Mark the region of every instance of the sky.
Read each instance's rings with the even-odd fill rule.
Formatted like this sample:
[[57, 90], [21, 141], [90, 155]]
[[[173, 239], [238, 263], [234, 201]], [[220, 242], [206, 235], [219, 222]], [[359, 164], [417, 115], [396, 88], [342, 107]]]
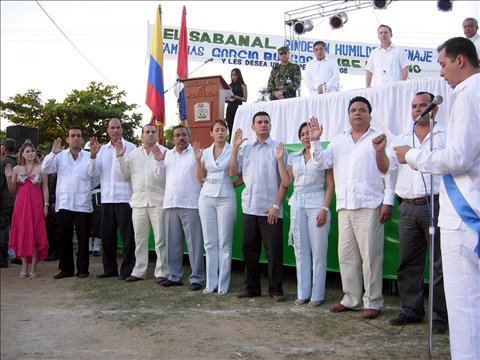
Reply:
[[[127, 93], [126, 102], [139, 105], [135, 111], [143, 114], [143, 124], [149, 121], [151, 113], [145, 103], [148, 63], [148, 23], [154, 24], [157, 6], [161, 4], [163, 25], [180, 27], [183, 4], [187, 10], [187, 28], [232, 31], [281, 36], [285, 34], [285, 12], [321, 3], [320, 1], [100, 1], [10, 1], [1, 0], [0, 98], [4, 101], [18, 93], [24, 93], [29, 89], [41, 90], [41, 100], [55, 99], [60, 102], [74, 89], [85, 89], [90, 80], [116, 86]], [[364, 9], [348, 12], [348, 21], [342, 29], [332, 30], [328, 23], [328, 18], [313, 19], [314, 29], [304, 36], [312, 39], [346, 41], [378, 44], [376, 31], [379, 24], [387, 24], [393, 28], [392, 40], [396, 45], [433, 48], [452, 36], [463, 36], [462, 21], [467, 17], [480, 18], [480, 4], [475, 1], [453, 1], [453, 11], [443, 13], [437, 10], [436, 1], [397, 1], [389, 4], [386, 10]], [[248, 104], [257, 101], [259, 89], [266, 86], [270, 70], [240, 66], [244, 79], [248, 86]], [[230, 71], [235, 66], [209, 63], [197, 69], [203, 63], [189, 61], [189, 73], [195, 70], [194, 77], [220, 75], [230, 83]], [[166, 94], [166, 126], [176, 124], [178, 120], [175, 96], [173, 90]], [[176, 60], [166, 60], [164, 64], [164, 86], [167, 90], [176, 82]], [[342, 75], [341, 83], [344, 90], [364, 87], [364, 76]], [[56, 27], [41, 8], [42, 7], [84, 56], [78, 52]], [[10, 125], [2, 118], [1, 130]]]

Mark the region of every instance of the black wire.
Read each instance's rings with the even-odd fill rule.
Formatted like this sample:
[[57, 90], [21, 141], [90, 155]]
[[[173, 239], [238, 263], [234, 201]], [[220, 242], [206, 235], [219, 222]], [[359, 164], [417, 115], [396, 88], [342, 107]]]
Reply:
[[113, 85], [112, 84], [104, 74], [85, 56], [80, 50], [68, 37], [57, 24], [52, 18], [40, 4], [37, 0], [35, 0], [36, 3], [47, 16], [56, 27], [67, 40], [77, 51], [95, 70], [99, 74], [111, 85]]

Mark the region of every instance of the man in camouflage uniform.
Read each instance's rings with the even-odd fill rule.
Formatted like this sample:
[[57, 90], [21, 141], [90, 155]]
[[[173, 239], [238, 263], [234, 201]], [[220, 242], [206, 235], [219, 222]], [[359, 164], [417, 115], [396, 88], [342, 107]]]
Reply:
[[283, 99], [296, 97], [296, 90], [300, 87], [301, 77], [301, 73], [299, 65], [291, 63], [289, 60], [290, 55], [288, 47], [282, 46], [277, 51], [281, 62], [273, 68], [270, 75], [268, 83], [268, 90], [270, 93], [270, 99], [273, 100]]

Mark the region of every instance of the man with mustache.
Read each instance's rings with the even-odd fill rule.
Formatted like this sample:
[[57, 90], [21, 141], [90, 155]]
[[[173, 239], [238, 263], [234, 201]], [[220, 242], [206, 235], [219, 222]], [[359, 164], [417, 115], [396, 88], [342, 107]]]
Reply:
[[196, 160], [187, 129], [182, 124], [173, 128], [173, 142], [176, 146], [164, 154], [160, 154], [156, 160], [160, 160], [159, 171], [161, 178], [165, 180], [165, 196], [163, 206], [165, 210], [165, 229], [167, 240], [168, 268], [169, 272], [168, 280], [160, 284], [165, 287], [183, 286], [183, 260], [184, 238], [187, 242], [191, 273], [189, 280], [189, 290], [194, 291], [201, 290], [205, 277], [205, 270], [203, 256], [203, 246], [202, 231], [198, 208], [198, 202], [200, 194], [200, 185], [196, 178]]

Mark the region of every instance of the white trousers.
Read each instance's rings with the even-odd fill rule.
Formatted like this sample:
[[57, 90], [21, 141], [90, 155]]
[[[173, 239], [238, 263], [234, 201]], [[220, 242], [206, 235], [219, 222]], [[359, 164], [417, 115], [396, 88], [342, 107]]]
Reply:
[[453, 360], [480, 360], [480, 271], [477, 255], [473, 252], [478, 240], [478, 234], [471, 229], [463, 230], [450, 230], [441, 228], [441, 245], [443, 269], [444, 285], [448, 315], [451, 356]]
[[[339, 262], [344, 296], [341, 302], [344, 306], [353, 309], [361, 309], [363, 299], [363, 308], [379, 310], [383, 308], [382, 281], [384, 238], [384, 228], [379, 219], [379, 209], [372, 209], [365, 208], [352, 210], [341, 209], [338, 213], [338, 226], [339, 230], [338, 249]], [[362, 300], [363, 287], [365, 290]]]
[[[298, 223], [298, 227], [292, 226], [296, 230], [292, 231], [296, 262], [297, 284], [297, 299], [316, 301], [323, 301], [325, 298], [325, 287], [327, 263], [328, 236], [330, 225], [330, 213], [328, 213], [326, 222], [322, 227], [317, 226], [317, 215], [321, 208], [315, 209], [309, 209], [301, 208], [295, 211], [296, 215], [290, 219]], [[312, 272], [312, 259], [313, 261], [313, 275]]]
[[148, 247], [150, 231], [150, 226], [153, 229], [156, 255], [156, 266], [154, 272], [155, 277], [168, 277], [167, 255], [165, 237], [165, 212], [161, 206], [153, 206], [155, 207], [132, 208], [132, 220], [135, 237], [135, 255], [136, 259], [134, 268], [131, 275], [145, 280], [148, 263]]
[[233, 231], [236, 215], [236, 199], [234, 196], [230, 197], [220, 197], [200, 196], [199, 201], [199, 214], [202, 226], [202, 230], [206, 255], [206, 288], [209, 292], [215, 289], [219, 291], [228, 292], [230, 281], [232, 251]]

